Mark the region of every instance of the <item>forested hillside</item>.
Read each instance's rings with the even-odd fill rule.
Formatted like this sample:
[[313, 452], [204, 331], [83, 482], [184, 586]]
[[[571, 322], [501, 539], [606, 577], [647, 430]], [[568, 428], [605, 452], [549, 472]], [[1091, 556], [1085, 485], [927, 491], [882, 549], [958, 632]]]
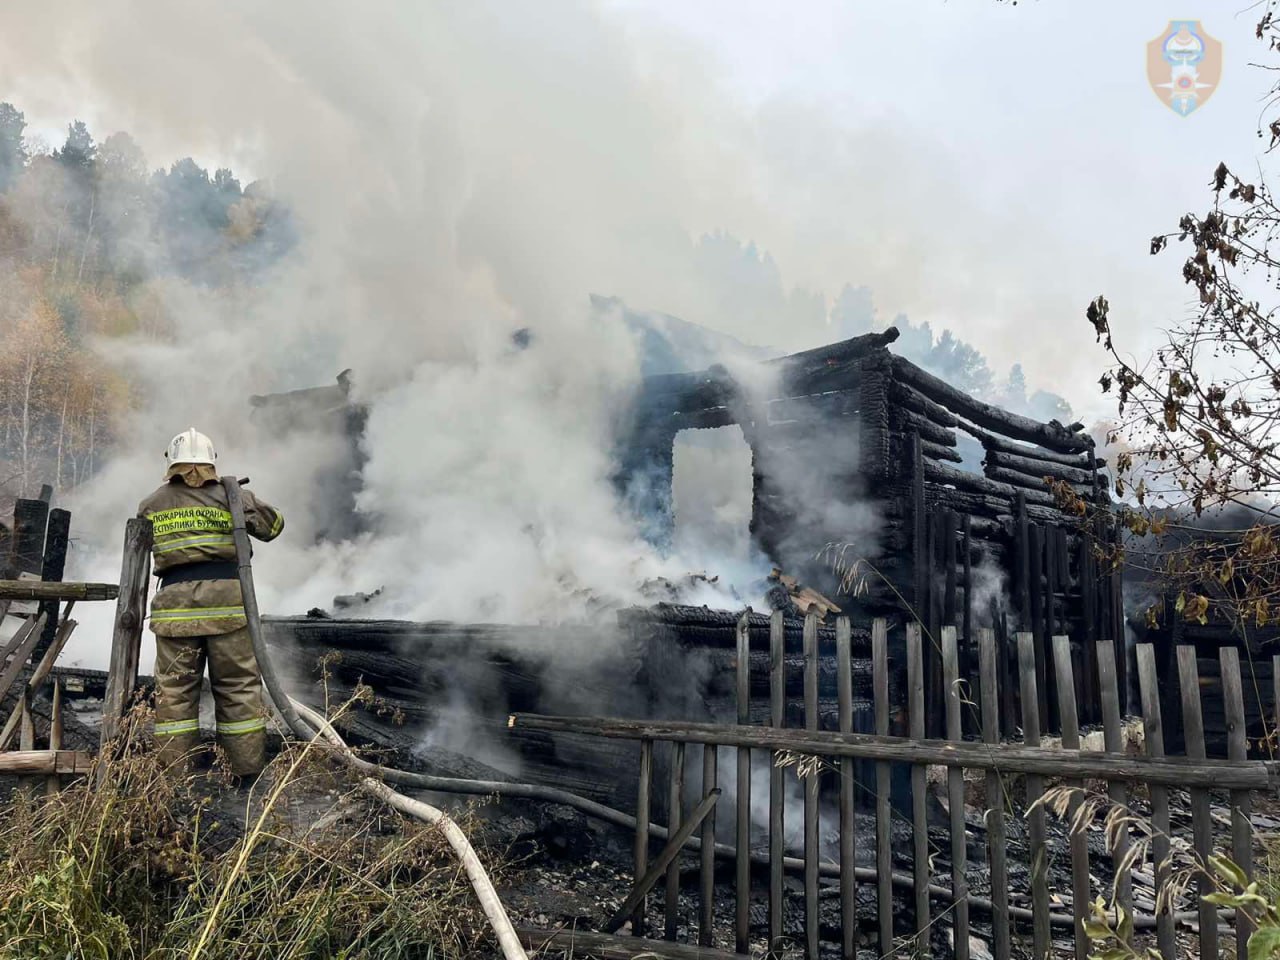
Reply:
[[98, 467], [133, 398], [127, 376], [112, 360], [112, 339], [126, 337], [163, 341], [173, 332], [167, 306], [177, 285], [196, 285], [229, 295], [237, 288], [253, 282], [295, 242], [289, 215], [260, 182], [243, 187], [230, 169], [206, 170], [187, 157], [163, 169], [151, 169], [142, 151], [127, 133], [114, 133], [98, 143], [82, 121], [70, 123], [64, 143], [52, 150], [28, 138], [24, 114], [8, 102], [0, 104], [0, 494], [27, 495], [46, 482], [63, 489], [85, 481]]

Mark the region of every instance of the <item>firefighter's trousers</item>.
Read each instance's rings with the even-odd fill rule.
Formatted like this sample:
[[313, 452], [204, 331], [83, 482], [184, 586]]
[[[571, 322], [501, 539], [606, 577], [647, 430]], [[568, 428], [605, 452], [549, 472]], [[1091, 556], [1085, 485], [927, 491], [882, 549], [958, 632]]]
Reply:
[[217, 740], [229, 759], [233, 775], [255, 775], [265, 763], [265, 722], [260, 673], [247, 626], [229, 633], [190, 637], [157, 636], [155, 732], [162, 761], [170, 764], [189, 756], [199, 740], [199, 705], [204, 668], [207, 660], [216, 713]]

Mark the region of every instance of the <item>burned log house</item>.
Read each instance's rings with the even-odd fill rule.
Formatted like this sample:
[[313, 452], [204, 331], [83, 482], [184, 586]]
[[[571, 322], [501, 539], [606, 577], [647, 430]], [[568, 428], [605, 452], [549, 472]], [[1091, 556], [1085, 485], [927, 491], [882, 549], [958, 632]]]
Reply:
[[[904, 622], [918, 614], [933, 638], [944, 623], [958, 626], [963, 671], [976, 676], [976, 629], [994, 625], [999, 643], [1003, 734], [1021, 725], [1013, 630], [1034, 632], [1042, 729], [1057, 728], [1050, 636], [1071, 637], [1082, 722], [1098, 721], [1094, 640], [1111, 639], [1124, 651], [1120, 579], [1099, 567], [1074, 521], [1059, 510], [1043, 479], [1052, 476], [1091, 500], [1106, 502], [1091, 439], [1076, 426], [1037, 422], [971, 399], [889, 350], [898, 333], [892, 329], [772, 361], [770, 397], [755, 397], [723, 369], [646, 378], [621, 448], [616, 483], [625, 502], [649, 520], [648, 533], [658, 542], [670, 536], [673, 445], [679, 431], [739, 424], [753, 456], [751, 533], [765, 555], [829, 595], [838, 594], [838, 578], [818, 555], [824, 544], [848, 538], [830, 504], [867, 505], [879, 522], [866, 554], [880, 573], [867, 576], [865, 593], [835, 597], [854, 618], [854, 730], [873, 731], [870, 619], [890, 618], [890, 691], [904, 704], [905, 660]], [[737, 612], [664, 604], [622, 611], [605, 660], [567, 664], [554, 648], [603, 646], [602, 628], [559, 629], [288, 617], [269, 621], [272, 643], [294, 650], [300, 682], [314, 675], [310, 665], [328, 650], [341, 649], [343, 658], [329, 667], [331, 698], [363, 678], [383, 696], [384, 712], [357, 721], [363, 738], [398, 747], [440, 746], [518, 763], [524, 777], [558, 784], [628, 808], [634, 801], [635, 757], [619, 745], [503, 728], [507, 712], [622, 715], [733, 721]], [[792, 611], [785, 624], [787, 724], [803, 722], [802, 622]], [[821, 725], [835, 730], [837, 711], [834, 626], [819, 628]], [[926, 644], [927, 736], [944, 734], [942, 663], [937, 644]], [[768, 615], [751, 614], [751, 688], [761, 694], [769, 689]], [[786, 480], [798, 470], [817, 480], [829, 498], [820, 504], [796, 495]], [[447, 768], [447, 752], [435, 751], [435, 765]]]
[[[1076, 520], [1060, 511], [1045, 478], [1061, 481], [1091, 503], [1109, 502], [1092, 439], [1077, 424], [1041, 423], [973, 399], [889, 350], [899, 331], [891, 329], [771, 361], [773, 387], [764, 399], [720, 368], [646, 379], [623, 452], [619, 488], [659, 541], [671, 535], [673, 446], [679, 432], [738, 424], [753, 459], [751, 535], [766, 555], [831, 595], [861, 624], [883, 615], [896, 624], [917, 615], [934, 638], [944, 623], [958, 627], [963, 670], [976, 666], [975, 628], [987, 624], [997, 630], [1002, 676], [1017, 662], [1009, 639], [1015, 629], [1034, 633], [1042, 730], [1057, 730], [1055, 683], [1049, 637], [1069, 635], [1079, 684], [1096, 675], [1094, 640], [1115, 639], [1121, 690], [1127, 681], [1120, 574], [1102, 570]], [[880, 519], [874, 543], [858, 530], [844, 557], [865, 557], [871, 564], [855, 596], [846, 581], [844, 596], [823, 545], [850, 539], [839, 524], [853, 504], [861, 504]], [[926, 673], [927, 736], [943, 734], [942, 666], [937, 644], [931, 644]], [[683, 639], [678, 611], [635, 612], [629, 622], [655, 621], [674, 639]], [[1002, 717], [1008, 735], [1021, 721], [1014, 684], [1005, 683]], [[808, 477], [802, 489], [823, 491], [825, 503], [804, 502], [788, 479], [801, 470]], [[894, 678], [905, 671], [901, 629], [890, 629]], [[1077, 689], [1083, 722], [1097, 722], [1095, 691]], [[1118, 535], [1110, 527], [1097, 533], [1110, 540]], [[854, 644], [870, 649], [866, 632]], [[689, 637], [706, 635], [701, 625]]]

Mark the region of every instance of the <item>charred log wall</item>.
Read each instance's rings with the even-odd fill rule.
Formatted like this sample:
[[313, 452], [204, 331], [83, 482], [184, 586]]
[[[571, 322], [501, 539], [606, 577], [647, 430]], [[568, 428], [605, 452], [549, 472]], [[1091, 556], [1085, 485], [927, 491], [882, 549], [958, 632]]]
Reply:
[[[478, 762], [520, 779], [555, 785], [624, 809], [633, 809], [636, 793], [636, 746], [627, 742], [506, 729], [505, 719], [511, 711], [566, 715], [607, 715], [732, 722], [736, 717], [736, 629], [741, 613], [668, 605], [622, 611], [616, 628], [551, 628], [290, 617], [263, 618], [267, 640], [280, 663], [285, 682], [319, 709], [344, 704], [364, 683], [376, 696], [342, 721], [348, 734], [360, 742], [393, 750], [446, 774], [491, 776]], [[766, 722], [769, 715], [769, 618], [752, 613], [750, 676], [752, 722]], [[788, 725], [804, 726], [802, 620], [785, 621], [786, 716]], [[853, 631], [854, 730], [873, 730], [869, 631], [860, 624]], [[838, 730], [834, 627], [820, 628], [820, 726]], [[897, 686], [901, 670], [894, 670], [895, 701], [903, 701]]]

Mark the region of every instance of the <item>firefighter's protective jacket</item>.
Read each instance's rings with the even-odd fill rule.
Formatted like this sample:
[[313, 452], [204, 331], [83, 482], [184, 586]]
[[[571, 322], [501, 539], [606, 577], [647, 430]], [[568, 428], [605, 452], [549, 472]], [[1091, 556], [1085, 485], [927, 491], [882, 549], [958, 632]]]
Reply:
[[[238, 579], [226, 567], [236, 561], [232, 519], [224, 489], [216, 479], [194, 488], [175, 474], [139, 505], [138, 516], [152, 521], [154, 570], [163, 583], [153, 600], [151, 610], [151, 630], [159, 637], [190, 637], [226, 634], [247, 626]], [[285, 524], [281, 513], [245, 489], [243, 495], [247, 532], [258, 540], [269, 541], [280, 535]], [[215, 579], [189, 579], [164, 585], [165, 575], [184, 567], [219, 574]]]

